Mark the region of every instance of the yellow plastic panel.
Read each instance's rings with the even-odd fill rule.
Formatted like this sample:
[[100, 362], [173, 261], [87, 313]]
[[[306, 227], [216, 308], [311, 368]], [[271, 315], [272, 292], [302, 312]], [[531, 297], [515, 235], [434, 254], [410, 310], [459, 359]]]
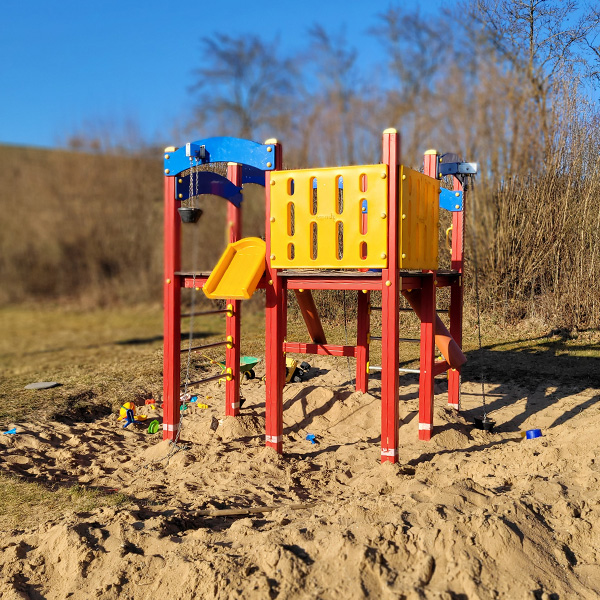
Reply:
[[439, 196], [440, 181], [401, 165], [401, 191], [399, 229], [400, 227], [398, 260], [400, 269], [437, 269], [438, 265]]
[[207, 297], [213, 299], [250, 299], [266, 267], [265, 259], [266, 245], [264, 241], [259, 238], [249, 237], [229, 244], [203, 287], [204, 292]]
[[[387, 266], [387, 183], [387, 165], [358, 166], [282, 171], [271, 172], [271, 266], [278, 268], [382, 268]], [[343, 177], [343, 195], [339, 192], [338, 180]], [[315, 191], [312, 184], [316, 178], [317, 183]]]

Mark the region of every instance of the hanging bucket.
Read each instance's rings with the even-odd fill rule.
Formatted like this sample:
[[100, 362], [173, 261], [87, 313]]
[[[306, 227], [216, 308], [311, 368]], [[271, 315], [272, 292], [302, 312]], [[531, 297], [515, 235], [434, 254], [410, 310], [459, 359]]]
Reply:
[[495, 425], [495, 421], [491, 420], [486, 417], [482, 418], [474, 418], [474, 423], [476, 428], [485, 431], [492, 432]]
[[198, 208], [188, 207], [181, 207], [177, 209], [183, 223], [196, 223], [199, 219], [203, 213], [202, 209]]

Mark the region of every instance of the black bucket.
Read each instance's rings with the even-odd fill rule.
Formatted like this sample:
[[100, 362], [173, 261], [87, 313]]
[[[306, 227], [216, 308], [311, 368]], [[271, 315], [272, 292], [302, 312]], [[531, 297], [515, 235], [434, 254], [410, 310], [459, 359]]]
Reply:
[[493, 432], [494, 427], [496, 423], [492, 420], [488, 419], [487, 416], [483, 418], [474, 418], [474, 424], [476, 428], [485, 431], [489, 432]]
[[183, 223], [196, 223], [199, 219], [203, 213], [202, 209], [198, 208], [188, 207], [181, 207], [177, 209]]

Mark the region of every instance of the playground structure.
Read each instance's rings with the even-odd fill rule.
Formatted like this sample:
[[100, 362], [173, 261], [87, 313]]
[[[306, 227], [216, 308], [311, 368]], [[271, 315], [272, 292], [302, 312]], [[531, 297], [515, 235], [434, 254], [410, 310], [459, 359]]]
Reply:
[[[401, 293], [420, 319], [419, 439], [429, 440], [433, 432], [433, 377], [448, 371], [448, 405], [460, 409], [460, 370], [466, 359], [461, 350], [462, 335], [464, 206], [463, 182], [476, 172], [476, 166], [430, 150], [425, 154], [423, 174], [400, 164], [400, 135], [392, 128], [384, 131], [382, 164], [293, 170], [282, 170], [282, 146], [274, 139], [261, 144], [234, 138], [212, 138], [191, 143], [181, 148], [165, 148], [164, 351], [163, 438], [177, 440], [180, 418], [181, 288], [203, 289], [207, 297], [226, 299], [226, 308], [218, 312], [226, 313], [226, 340], [200, 347], [225, 345], [226, 415], [237, 416], [240, 409], [240, 334], [241, 304], [258, 288], [266, 289], [266, 445], [283, 453], [283, 399], [286, 353], [349, 356], [356, 359], [356, 391], [368, 392], [370, 371], [381, 370], [381, 461], [397, 462], [399, 422], [399, 301]], [[228, 200], [227, 217], [229, 245], [211, 273], [181, 272], [181, 222], [198, 220], [179, 213], [182, 202], [200, 194], [215, 194]], [[337, 346], [327, 342], [311, 290], [358, 290], [357, 343]], [[246, 182], [265, 185], [266, 239], [242, 238], [241, 215], [242, 187]], [[288, 291], [294, 291], [311, 340], [306, 343], [286, 341]], [[452, 212], [451, 269], [438, 269], [439, 206]], [[381, 367], [369, 365], [371, 334], [371, 291], [381, 291]], [[450, 286], [449, 332], [436, 313], [436, 289]], [[228, 162], [227, 177], [205, 171], [194, 173], [194, 166], [217, 162]], [[453, 191], [440, 188], [442, 175], [453, 175]], [[222, 374], [191, 382], [190, 386], [221, 378]], [[435, 361], [435, 344], [445, 359]]]

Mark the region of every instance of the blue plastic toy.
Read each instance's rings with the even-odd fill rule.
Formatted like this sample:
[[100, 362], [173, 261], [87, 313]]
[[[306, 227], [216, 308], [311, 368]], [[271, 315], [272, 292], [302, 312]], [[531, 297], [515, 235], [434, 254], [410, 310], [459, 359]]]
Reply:
[[16, 434], [16, 427], [13, 428], [4, 432], [3, 431], [3, 435], [8, 435], [6, 434], [12, 435]]
[[316, 438], [315, 434], [308, 434], [305, 439], [311, 442], [311, 444], [316, 444]]

